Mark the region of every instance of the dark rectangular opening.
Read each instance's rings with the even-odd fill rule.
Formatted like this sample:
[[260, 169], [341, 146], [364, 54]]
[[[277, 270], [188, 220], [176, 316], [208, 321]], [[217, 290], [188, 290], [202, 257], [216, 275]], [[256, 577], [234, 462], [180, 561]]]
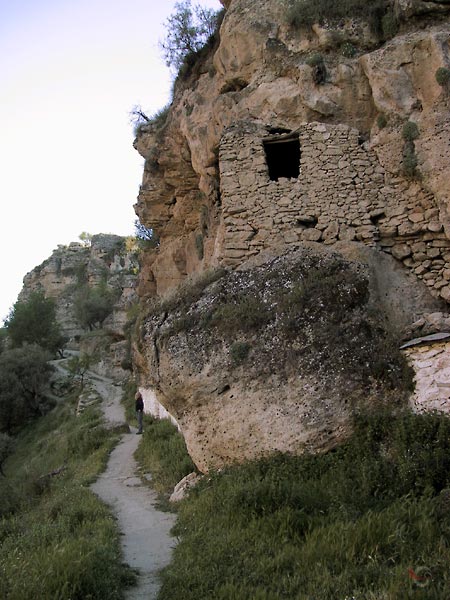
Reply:
[[269, 173], [270, 179], [276, 181], [280, 178], [298, 178], [300, 167], [300, 144], [298, 134], [287, 134], [289, 135], [272, 136], [263, 140], [264, 147]]

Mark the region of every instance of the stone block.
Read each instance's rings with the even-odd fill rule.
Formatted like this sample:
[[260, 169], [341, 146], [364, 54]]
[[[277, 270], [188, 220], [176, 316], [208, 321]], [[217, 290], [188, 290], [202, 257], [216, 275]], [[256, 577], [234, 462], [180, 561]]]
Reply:
[[417, 223], [401, 223], [398, 228], [398, 232], [399, 236], [403, 236], [416, 235], [421, 231], [421, 225]]
[[439, 215], [439, 210], [436, 208], [433, 208], [426, 210], [424, 214], [425, 215], [425, 219], [429, 221], [430, 220]]
[[440, 295], [445, 301], [450, 302], [450, 286], [446, 286], [440, 289]]
[[229, 249], [231, 250], [226, 250], [225, 255], [225, 259], [240, 259], [245, 257], [246, 255], [246, 251], [244, 250], [233, 250]]
[[322, 232], [319, 230], [315, 228], [310, 228], [305, 230], [304, 230], [301, 235], [302, 236], [302, 240], [307, 241], [313, 241], [317, 242], [321, 240], [322, 236]]
[[427, 247], [425, 243], [423, 242], [416, 242], [411, 245], [413, 252], [425, 252]]
[[420, 265], [414, 269], [414, 273], [419, 276], [424, 274], [426, 271], [426, 269], [422, 266], [424, 265]]
[[435, 247], [433, 247], [427, 249], [427, 256], [430, 258], [437, 258], [439, 255], [440, 257], [440, 249]]
[[430, 232], [439, 232], [441, 231], [443, 227], [441, 223], [437, 221], [432, 221], [428, 223], [427, 228]]
[[420, 212], [415, 212], [408, 215], [408, 220], [412, 222], [413, 223], [418, 223], [423, 221], [424, 219], [424, 214]]
[[436, 248], [446, 248], [450, 247], [450, 240], [444, 239], [438, 239], [432, 241], [432, 246]]
[[393, 237], [397, 235], [397, 226], [393, 226], [392, 224], [387, 224], [389, 225], [380, 225], [379, 227], [379, 231], [380, 235], [388, 237], [391, 236]]
[[356, 233], [355, 229], [353, 227], [345, 226], [347, 225], [342, 225], [339, 229], [339, 236], [338, 236], [340, 240], [348, 241], [352, 241], [355, 239]]
[[328, 225], [328, 227], [324, 230], [323, 235], [324, 240], [328, 240], [331, 238], [336, 238], [339, 232], [339, 227], [338, 222], [334, 221]]
[[392, 247], [392, 256], [393, 256], [399, 260], [404, 260], [402, 259], [409, 257], [407, 256], [411, 256], [411, 247], [407, 244], [396, 244], [396, 245]]

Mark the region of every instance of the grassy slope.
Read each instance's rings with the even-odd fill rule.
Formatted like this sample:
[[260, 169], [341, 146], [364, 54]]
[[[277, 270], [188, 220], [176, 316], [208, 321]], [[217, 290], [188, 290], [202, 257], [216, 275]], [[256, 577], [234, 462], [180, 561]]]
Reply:
[[[41, 598], [81, 600], [94, 599], [121, 599], [124, 587], [135, 577], [121, 562], [119, 535], [115, 521], [107, 509], [87, 487], [103, 469], [116, 438], [102, 427], [99, 411], [95, 408], [88, 408], [81, 417], [76, 417], [74, 403], [67, 402], [28, 427], [18, 436], [16, 452], [8, 461], [5, 468], [7, 478], [0, 480], [0, 512], [3, 516], [0, 521], [0, 597], [6, 600], [23, 600]], [[65, 470], [53, 477], [44, 477], [48, 473], [63, 466]]]
[[392, 415], [379, 414], [359, 419], [355, 435], [346, 445], [325, 455], [298, 457], [279, 455], [212, 474], [199, 485], [181, 505], [175, 532], [180, 541], [175, 551], [174, 561], [163, 573], [162, 600], [221, 600], [341, 600], [414, 600], [450, 599], [450, 501], [442, 491], [450, 485], [450, 420], [436, 416]]

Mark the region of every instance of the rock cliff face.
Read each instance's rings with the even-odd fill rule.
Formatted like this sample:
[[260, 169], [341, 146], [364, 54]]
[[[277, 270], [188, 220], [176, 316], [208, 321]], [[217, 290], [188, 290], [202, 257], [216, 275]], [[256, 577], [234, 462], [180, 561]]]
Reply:
[[[167, 121], [162, 129], [143, 128], [135, 146], [147, 161], [136, 210], [142, 222], [158, 230], [162, 243], [147, 275], [151, 290], [163, 293], [184, 279], [187, 275], [218, 263], [233, 244], [226, 238], [230, 199], [237, 185], [244, 192], [240, 179], [232, 178], [248, 168], [240, 145], [243, 141], [249, 158], [255, 158], [244, 189], [249, 205], [256, 207], [267, 194], [262, 186], [271, 184], [263, 140], [273, 132], [300, 131], [300, 173], [295, 183], [281, 182], [278, 192], [291, 197], [292, 218], [314, 205], [318, 194], [311, 188], [318, 184], [327, 196], [328, 212], [322, 204], [317, 208], [315, 217], [326, 229], [326, 216], [334, 220], [333, 205], [338, 204], [342, 212], [350, 212], [345, 199], [359, 198], [363, 186], [367, 210], [356, 219], [338, 224], [354, 227], [373, 226], [366, 238], [371, 244], [387, 237], [392, 245], [420, 232], [414, 243], [422, 240], [424, 234], [448, 232], [449, 184], [445, 174], [450, 159], [448, 90], [437, 83], [434, 72], [440, 67], [449, 67], [448, 44], [450, 26], [439, 14], [447, 10], [443, 4], [400, 2], [395, 7], [401, 21], [398, 35], [384, 43], [374, 37], [363, 22], [349, 20], [336, 25], [298, 29], [287, 24], [285, 4], [271, 0], [233, 0], [226, 11], [217, 48], [199, 65], [197, 75], [179, 83]], [[413, 182], [402, 174], [404, 165], [402, 127], [408, 120], [416, 122], [420, 135], [414, 143], [420, 177]], [[385, 218], [398, 198], [408, 218], [416, 208], [424, 217], [398, 230], [402, 223], [384, 218], [379, 231], [375, 211], [385, 211]], [[317, 84], [309, 58], [321, 54], [326, 76]], [[327, 123], [327, 129], [315, 134], [304, 125], [313, 122]], [[437, 295], [447, 280], [428, 276]], [[338, 189], [329, 172], [333, 169], [338, 172], [345, 170]], [[424, 266], [412, 253], [404, 257], [415, 268]], [[259, 237], [253, 240], [252, 253], [264, 245]], [[326, 163], [315, 170], [316, 156], [321, 155]], [[367, 186], [376, 191], [367, 199]], [[241, 238], [237, 240], [237, 251], [242, 250]], [[379, 244], [388, 253], [392, 246]], [[302, 144], [307, 140], [308, 146], [303, 155]], [[413, 198], [417, 206], [406, 208]], [[359, 155], [355, 148], [358, 140], [361, 145]], [[250, 176], [259, 175], [257, 185]], [[351, 235], [344, 226], [342, 236]], [[231, 165], [233, 151], [237, 164]], [[248, 125], [257, 127], [250, 134]], [[296, 231], [289, 238], [296, 242]], [[221, 204], [225, 195], [227, 206]]]
[[[398, 30], [376, 34], [362, 18], [295, 27], [287, 22], [286, 3], [273, 0], [232, 0], [223, 3], [226, 9], [218, 40], [208, 55], [202, 55], [191, 73], [179, 77], [166, 122], [142, 127], [134, 145], [146, 160], [136, 211], [142, 223], [155, 229], [160, 238], [159, 248], [146, 255], [138, 291], [143, 298], [165, 295], [190, 276], [215, 268], [240, 269], [264, 256], [295, 255], [312, 242], [317, 253], [330, 249], [366, 269], [367, 282], [388, 322], [399, 325], [398, 339], [448, 328], [447, 304], [450, 300], [450, 203], [449, 88], [437, 82], [436, 70], [450, 67], [448, 3], [396, 0], [388, 8]], [[226, 377], [230, 389], [221, 393], [220, 373], [228, 373], [225, 366], [230, 347], [213, 345], [207, 364], [199, 358], [203, 351], [196, 333], [163, 344], [160, 339], [168, 318], [164, 312], [143, 321], [142, 338], [134, 356], [144, 384], [151, 386], [164, 406], [177, 418], [199, 465], [217, 464], [278, 449], [322, 448], [348, 431], [349, 409], [340, 409], [342, 380], [338, 378], [316, 396], [307, 392], [318, 383], [307, 383], [300, 358], [297, 367], [303, 383], [278, 385], [276, 367], [270, 384], [255, 372], [242, 370]], [[312, 427], [305, 426], [304, 414], [316, 410], [317, 419]], [[187, 355], [185, 345], [192, 344], [199, 356]], [[249, 426], [240, 438], [237, 432], [243, 422]], [[213, 404], [205, 400], [208, 393], [218, 395]], [[222, 435], [216, 423], [224, 423]], [[332, 396], [338, 404], [328, 405]]]
[[136, 286], [139, 267], [136, 248], [127, 249], [125, 238], [114, 235], [99, 234], [92, 237], [91, 243], [87, 246], [80, 243], [71, 243], [68, 247], [62, 246], [57, 248], [48, 259], [25, 276], [24, 285], [18, 300], [25, 300], [32, 291], [43, 291], [47, 297], [53, 298], [56, 303], [57, 317], [62, 333], [68, 340], [68, 346], [73, 349], [80, 349], [90, 353], [95, 351], [99, 336], [93, 335], [88, 340], [85, 336], [87, 330], [82, 327], [76, 316], [76, 299], [82, 287], [86, 286], [92, 289], [102, 285], [113, 292], [115, 300], [112, 312], [103, 322], [101, 334], [105, 334], [102, 344], [107, 344], [106, 352], [102, 351], [102, 363], [97, 364], [97, 369], [109, 374], [120, 373], [122, 362], [126, 356], [128, 343], [124, 341], [124, 326], [128, 319], [127, 312], [131, 306], [137, 302]]

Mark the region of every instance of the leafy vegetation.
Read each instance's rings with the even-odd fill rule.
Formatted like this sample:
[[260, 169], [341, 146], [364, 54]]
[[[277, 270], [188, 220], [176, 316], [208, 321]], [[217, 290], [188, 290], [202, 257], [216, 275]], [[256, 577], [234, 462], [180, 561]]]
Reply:
[[444, 67], [440, 67], [436, 70], [435, 75], [435, 77], [437, 82], [440, 86], [445, 87], [449, 85], [450, 83], [450, 69]]
[[247, 357], [250, 351], [251, 347], [248, 342], [241, 342], [237, 341], [232, 344], [230, 348], [230, 355], [232, 359], [235, 364], [239, 364], [243, 362]]
[[178, 310], [185, 310], [193, 303], [199, 300], [205, 288], [214, 282], [219, 280], [225, 275], [226, 271], [223, 267], [204, 271], [194, 277], [188, 278], [183, 282], [174, 290], [170, 292], [159, 300], [155, 301], [149, 308], [149, 314], [156, 315], [161, 312], [170, 312]]
[[0, 355], [0, 431], [10, 433], [24, 426], [29, 419], [38, 417], [45, 412], [47, 402], [46, 397], [50, 376], [54, 368], [49, 364], [50, 354], [39, 346], [35, 344], [4, 350]]
[[0, 433], [0, 475], [4, 475], [3, 468], [3, 464], [8, 457], [13, 451], [14, 447], [14, 441], [12, 437], [5, 433]]
[[419, 136], [419, 130], [417, 124], [411, 121], [407, 121], [402, 128], [402, 136], [405, 141], [405, 144], [403, 150], [403, 172], [409, 179], [417, 175], [416, 169], [418, 164], [418, 160], [416, 155], [414, 142]]
[[112, 313], [116, 299], [117, 292], [108, 287], [104, 282], [95, 287], [91, 287], [88, 283], [82, 286], [77, 291], [74, 304], [76, 317], [82, 327], [87, 328], [91, 331], [96, 328], [101, 327], [106, 318]]
[[412, 141], [416, 140], [419, 136], [419, 132], [418, 127], [416, 123], [412, 121], [408, 121], [403, 125], [402, 132], [402, 136], [405, 141]]
[[92, 241], [93, 234], [89, 233], [90, 232], [83, 231], [79, 236], [79, 238], [81, 242], [84, 246], [88, 247], [91, 245]]
[[391, 37], [395, 35], [396, 19], [390, 7], [390, 3], [386, 0], [374, 0], [370, 2], [366, 0], [340, 0], [338, 3], [333, 0], [288, 0], [287, 7], [287, 20], [293, 27], [310, 26], [315, 23], [332, 22], [337, 22], [346, 18], [359, 18], [367, 21], [374, 32], [387, 38]]
[[95, 355], [91, 355], [86, 353], [82, 353], [70, 357], [67, 363], [67, 367], [73, 378], [78, 380], [81, 388], [83, 388], [84, 384], [84, 378], [86, 374], [95, 362], [96, 362], [97, 358]]
[[277, 455], [208, 475], [181, 504], [178, 522], [174, 530], [179, 539], [172, 564], [163, 571], [163, 583], [160, 600], [209, 598], [241, 600], [309, 600], [313, 599], [398, 600], [435, 600], [450, 597], [450, 510], [448, 489], [450, 484], [450, 419], [435, 415], [375, 413], [357, 417], [354, 436], [344, 445], [324, 455], [306, 455], [299, 457]]
[[160, 44], [161, 49], [165, 60], [168, 67], [174, 67], [178, 72], [183, 65], [187, 57], [195, 55], [206, 43], [210, 37], [214, 34], [216, 28], [218, 17], [218, 13], [211, 9], [205, 8], [197, 4], [192, 7], [190, 0], [185, 0], [175, 3], [175, 11], [167, 20], [165, 24], [166, 30], [166, 37]]
[[60, 406], [25, 429], [17, 437], [14, 451], [4, 463], [5, 476], [0, 484], [0, 597], [6, 600], [32, 600], [39, 598], [118, 600], [122, 598], [124, 587], [134, 581], [134, 574], [122, 564], [119, 536], [116, 523], [106, 507], [86, 488], [104, 467], [109, 453], [115, 441], [114, 436], [102, 427], [100, 413], [94, 408], [87, 408], [80, 417], [75, 417], [74, 401]]
[[377, 125], [379, 129], [382, 129], [386, 127], [388, 123], [388, 119], [384, 113], [381, 114], [377, 116]]
[[415, 147], [413, 141], [406, 141], [403, 150], [403, 159], [402, 166], [404, 175], [409, 178], [413, 178], [417, 173], [418, 160], [415, 151]]
[[357, 52], [357, 50], [355, 46], [350, 42], [345, 42], [341, 45], [340, 50], [342, 55], [347, 58], [351, 58], [355, 56]]
[[323, 55], [319, 53], [314, 53], [306, 58], [306, 64], [312, 68], [312, 73], [313, 79], [316, 84], [321, 84], [325, 82], [326, 78], [326, 69], [324, 61]]
[[36, 291], [30, 294], [29, 298], [25, 301], [17, 301], [14, 305], [9, 315], [5, 321], [5, 325], [8, 337], [11, 343], [14, 347], [19, 347], [25, 344], [38, 344], [43, 348], [53, 353], [62, 348], [66, 340], [61, 334], [59, 326], [56, 319], [56, 306], [54, 300], [50, 298], [46, 298], [44, 292]]

